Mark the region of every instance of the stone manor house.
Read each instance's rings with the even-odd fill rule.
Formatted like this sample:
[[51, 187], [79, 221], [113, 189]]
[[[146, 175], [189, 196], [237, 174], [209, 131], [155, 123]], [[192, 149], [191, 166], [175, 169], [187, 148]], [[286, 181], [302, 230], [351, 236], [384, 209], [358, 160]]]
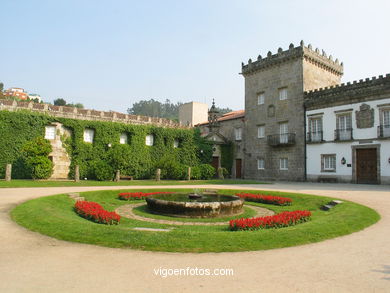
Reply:
[[[110, 121], [127, 124], [142, 124], [176, 128], [192, 126], [199, 127], [203, 136], [213, 143], [213, 152], [212, 165], [216, 168], [222, 167], [221, 161], [232, 163], [232, 168], [228, 171], [233, 178], [256, 179], [266, 181], [275, 180], [370, 183], [375, 184], [390, 184], [390, 74], [341, 84], [341, 78], [343, 74], [343, 64], [319, 49], [313, 49], [310, 44], [306, 46], [302, 41], [299, 46], [290, 45], [286, 51], [281, 48], [274, 54], [269, 52], [263, 57], [259, 55], [256, 60], [249, 59], [247, 64], [242, 63], [242, 75], [245, 81], [245, 110], [235, 111], [222, 115], [218, 113], [214, 104], [210, 108], [205, 104], [193, 102], [182, 105], [179, 114], [180, 123], [165, 119], [91, 110], [21, 101], [0, 100], [0, 110], [10, 111], [25, 110], [41, 112], [52, 116], [74, 119]], [[46, 126], [45, 137], [52, 143], [53, 151], [49, 156], [54, 164], [54, 172], [52, 178], [68, 178], [70, 159], [59, 137], [69, 135], [60, 123]], [[84, 142], [91, 143], [94, 138], [94, 129], [84, 129]], [[153, 146], [153, 136], [148, 134], [145, 138], [145, 145]], [[121, 135], [119, 143], [123, 144], [127, 143], [127, 135]], [[230, 146], [230, 155], [225, 157], [223, 150]], [[174, 148], [179, 144], [175, 141]]]
[[[232, 178], [271, 180], [342, 182], [390, 184], [390, 74], [342, 84], [343, 64], [319, 49], [315, 49], [301, 41], [299, 46], [290, 45], [286, 51], [280, 47], [275, 55], [270, 52], [264, 57], [260, 56], [255, 60], [249, 59], [247, 64], [242, 63], [242, 74], [245, 80], [245, 111], [235, 111], [221, 116], [216, 113], [214, 104], [210, 109], [208, 122], [192, 121], [200, 127], [203, 135], [214, 143], [213, 165], [217, 167], [221, 165], [221, 145], [232, 142], [234, 147]], [[199, 109], [196, 104], [191, 104], [193, 113]]]

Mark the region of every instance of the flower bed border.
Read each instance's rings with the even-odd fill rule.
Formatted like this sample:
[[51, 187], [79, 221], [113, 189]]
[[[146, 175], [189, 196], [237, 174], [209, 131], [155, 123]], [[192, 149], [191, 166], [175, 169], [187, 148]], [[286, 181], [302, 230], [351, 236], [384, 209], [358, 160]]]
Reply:
[[243, 193], [236, 193], [235, 195], [246, 200], [247, 201], [256, 202], [260, 203], [277, 205], [282, 206], [292, 205], [292, 199], [291, 199], [287, 197], [274, 196], [261, 194], [245, 193], [241, 192]]
[[122, 217], [115, 212], [110, 212], [106, 210], [99, 204], [95, 202], [81, 201], [77, 201], [74, 206], [74, 209], [77, 214], [84, 218], [92, 221], [98, 223], [105, 224], [109, 225], [118, 224], [121, 218]]
[[175, 192], [147, 192], [149, 193], [141, 192], [123, 192], [125, 193], [120, 193], [118, 194], [118, 198], [122, 200], [139, 200], [144, 199], [149, 196], [151, 195], [160, 194], [172, 194]]
[[275, 215], [263, 217], [253, 218], [246, 218], [234, 219], [229, 221], [229, 226], [230, 230], [234, 231], [243, 230], [254, 230], [274, 228], [279, 228], [291, 226], [301, 223], [309, 221], [311, 218], [311, 212], [306, 210], [297, 210], [295, 211], [286, 211]]

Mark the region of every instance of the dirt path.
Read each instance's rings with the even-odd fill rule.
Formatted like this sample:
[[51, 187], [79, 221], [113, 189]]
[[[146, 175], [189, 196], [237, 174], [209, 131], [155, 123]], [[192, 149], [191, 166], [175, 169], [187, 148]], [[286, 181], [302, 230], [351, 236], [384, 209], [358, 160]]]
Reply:
[[[108, 189], [125, 189], [122, 187], [23, 188], [13, 189], [0, 189], [0, 292], [171, 292], [390, 292], [390, 186], [351, 185], [335, 184], [284, 183], [271, 185], [215, 186], [207, 186], [207, 188], [223, 188], [236, 189], [245, 188], [269, 190], [273, 189], [332, 196], [350, 200], [370, 206], [378, 211], [382, 218], [378, 223], [362, 231], [349, 235], [313, 244], [288, 248], [254, 252], [193, 254], [148, 252], [132, 250], [107, 248], [61, 241], [29, 231], [12, 222], [9, 216], [10, 209], [17, 204], [29, 199], [51, 194]], [[234, 276], [169, 276], [165, 278], [155, 274], [153, 270], [166, 269], [181, 269], [186, 272], [188, 266], [190, 274], [200, 269], [228, 268], [234, 270]], [[171, 186], [177, 188], [188, 188], [188, 186]], [[128, 189], [137, 189], [142, 187], [133, 186]], [[160, 188], [148, 186], [144, 188]]]

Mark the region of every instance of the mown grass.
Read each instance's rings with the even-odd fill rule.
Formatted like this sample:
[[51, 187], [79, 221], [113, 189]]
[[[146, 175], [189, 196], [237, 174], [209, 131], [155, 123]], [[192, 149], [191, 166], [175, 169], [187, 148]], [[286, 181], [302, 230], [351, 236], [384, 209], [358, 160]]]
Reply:
[[[227, 226], [208, 226], [168, 225], [122, 218], [119, 225], [110, 226], [94, 223], [78, 216], [73, 210], [74, 201], [66, 195], [58, 195], [40, 198], [28, 201], [16, 207], [11, 213], [12, 218], [21, 225], [31, 230], [63, 240], [112, 247], [129, 248], [156, 251], [181, 252], [216, 252], [261, 250], [293, 246], [316, 242], [356, 232], [377, 222], [380, 217], [377, 212], [367, 207], [351, 202], [345, 201], [329, 211], [322, 211], [318, 207], [336, 198], [293, 193], [263, 192], [269, 194], [287, 196], [293, 199], [293, 206], [280, 206], [252, 203], [247, 204], [265, 207], [273, 210], [278, 213], [286, 210], [301, 210], [306, 209], [312, 212], [312, 221], [286, 228], [251, 231], [230, 232]], [[107, 210], [113, 210], [118, 207], [129, 202], [117, 199], [117, 194], [124, 191], [97, 191], [82, 193], [86, 200], [100, 202]], [[151, 232], [131, 230], [135, 227], [164, 228], [175, 228], [170, 232]], [[226, 194], [234, 194], [239, 191], [231, 190], [221, 190], [220, 192]], [[164, 191], [176, 191], [173, 189], [164, 189]], [[251, 191], [258, 194], [260, 191]]]
[[205, 185], [218, 184], [222, 185], [237, 184], [265, 184], [264, 182], [253, 180], [229, 179], [219, 180], [221, 179], [203, 180], [177, 181], [178, 180], [163, 180], [159, 181], [153, 180], [128, 180], [116, 182], [112, 181], [104, 181], [82, 180], [78, 182], [70, 181], [62, 181], [40, 180], [20, 180], [16, 179], [10, 181], [0, 180], [0, 188], [10, 188], [33, 187], [67, 187], [90, 186], [134, 186], [141, 185], [145, 186], [162, 185]]

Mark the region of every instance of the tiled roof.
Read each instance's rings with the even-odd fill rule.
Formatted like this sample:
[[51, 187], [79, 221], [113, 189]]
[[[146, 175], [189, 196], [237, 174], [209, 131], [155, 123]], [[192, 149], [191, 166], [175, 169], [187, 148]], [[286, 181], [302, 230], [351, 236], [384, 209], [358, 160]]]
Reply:
[[[229, 120], [236, 119], [240, 118], [245, 117], [245, 110], [238, 110], [236, 111], [229, 112], [225, 114], [224, 114], [216, 120], [220, 121], [218, 122]], [[206, 125], [210, 122], [206, 121], [208, 122], [204, 122], [197, 124], [198, 126], [205, 125]]]

